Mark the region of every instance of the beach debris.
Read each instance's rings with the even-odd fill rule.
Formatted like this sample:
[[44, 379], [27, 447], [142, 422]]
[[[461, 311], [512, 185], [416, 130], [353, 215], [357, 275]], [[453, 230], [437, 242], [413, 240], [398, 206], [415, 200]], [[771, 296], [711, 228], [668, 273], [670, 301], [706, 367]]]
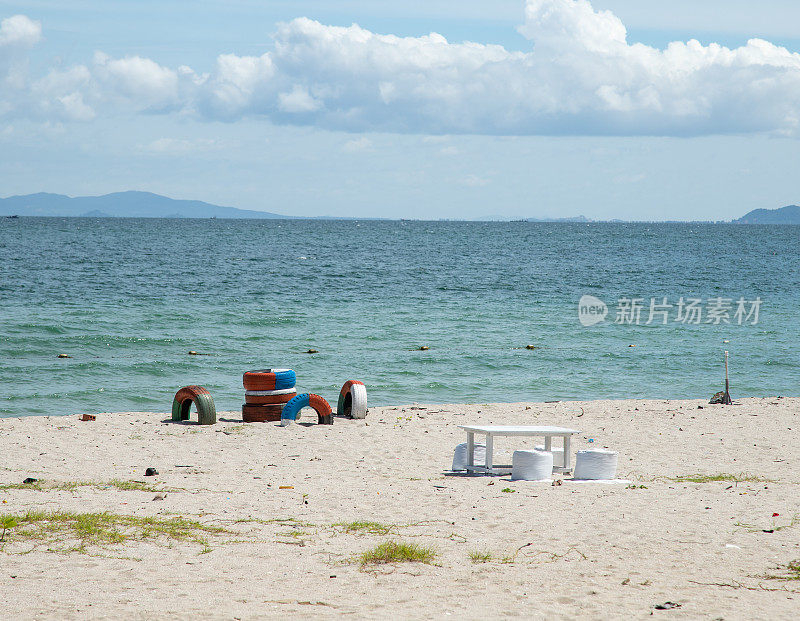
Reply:
[[143, 476], [157, 476], [159, 473], [157, 469], [152, 467], [148, 467], [147, 469], [146, 467], [145, 475]]
[[93, 421], [97, 420], [95, 415], [87, 414], [84, 413], [79, 420], [84, 421]]
[[552, 481], [552, 486], [559, 486], [563, 485], [563, 483], [562, 479], [556, 479]]
[[23, 480], [23, 485], [27, 485], [35, 483], [39, 482], [38, 481], [38, 479], [30, 477], [27, 478]]
[[366, 418], [368, 412], [367, 405], [367, 392], [366, 387], [361, 381], [355, 380], [347, 380], [341, 388], [337, 406], [337, 415], [353, 419], [362, 419]]
[[277, 489], [284, 490], [294, 489], [294, 486], [290, 485], [283, 485]]
[[151, 500], [154, 501], [162, 501], [166, 498], [166, 494], [158, 494]]
[[216, 423], [216, 411], [213, 399], [210, 393], [206, 388], [196, 385], [191, 385], [180, 388], [175, 395], [172, 406], [172, 420], [177, 422], [189, 420], [193, 402], [198, 412], [198, 423], [201, 425], [211, 425]]
[[71, 358], [71, 356], [67, 354], [62, 353], [57, 356], [60, 359], [67, 359]]
[[709, 404], [722, 404], [724, 403], [725, 395], [724, 391], [719, 391], [713, 395], [709, 402]]
[[667, 610], [681, 607], [681, 604], [669, 601], [662, 604], [657, 604], [653, 607], [657, 610]]
[[715, 393], [709, 402], [711, 404], [717, 404], [732, 405], [732, 400], [729, 393], [728, 364], [729, 351], [728, 353], [727, 349], [724, 353], [725, 357], [725, 390]]

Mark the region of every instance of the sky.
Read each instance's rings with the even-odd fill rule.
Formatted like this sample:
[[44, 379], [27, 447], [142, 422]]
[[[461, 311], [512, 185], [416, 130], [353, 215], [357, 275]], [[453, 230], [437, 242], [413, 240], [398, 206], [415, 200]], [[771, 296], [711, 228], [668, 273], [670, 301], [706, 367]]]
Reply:
[[796, 169], [800, 160], [800, 3], [793, 0], [507, 0], [407, 0], [400, 2], [305, 0], [209, 0], [190, 2], [138, 0], [0, 1], [0, 197], [41, 191], [88, 196], [132, 189], [287, 215], [451, 219], [587, 217], [594, 219], [667, 220], [730, 220], [751, 210], [800, 203]]

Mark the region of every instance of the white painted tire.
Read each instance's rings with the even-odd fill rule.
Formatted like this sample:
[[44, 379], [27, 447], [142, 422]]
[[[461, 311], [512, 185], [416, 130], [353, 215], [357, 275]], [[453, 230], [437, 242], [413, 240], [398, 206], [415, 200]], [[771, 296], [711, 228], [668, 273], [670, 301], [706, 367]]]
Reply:
[[[466, 471], [468, 457], [467, 450], [467, 443], [461, 443], [456, 446], [454, 453], [451, 469], [454, 472]], [[485, 457], [486, 449], [485, 445], [476, 443], [474, 446], [474, 465], [481, 465], [485, 464]]]
[[352, 398], [351, 414], [351, 418], [356, 419], [362, 419], [366, 418], [367, 412], [367, 393], [366, 386], [362, 384], [354, 384], [350, 390]]
[[342, 386], [337, 405], [337, 415], [347, 417], [353, 419], [364, 419], [367, 414], [367, 395], [366, 386], [361, 382], [357, 380], [349, 380]]
[[245, 395], [250, 396], [275, 396], [296, 393], [296, 388], [290, 388], [288, 389], [271, 390], [263, 391], [245, 391]]

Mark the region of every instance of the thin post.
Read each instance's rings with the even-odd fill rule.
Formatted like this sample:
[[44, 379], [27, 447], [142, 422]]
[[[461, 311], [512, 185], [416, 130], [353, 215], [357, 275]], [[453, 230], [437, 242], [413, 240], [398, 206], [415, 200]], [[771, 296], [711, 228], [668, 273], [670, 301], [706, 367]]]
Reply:
[[729, 393], [729, 386], [728, 365], [728, 361], [729, 353], [726, 349], [725, 354], [725, 392], [723, 400], [723, 404], [730, 405], [732, 404], [732, 400]]

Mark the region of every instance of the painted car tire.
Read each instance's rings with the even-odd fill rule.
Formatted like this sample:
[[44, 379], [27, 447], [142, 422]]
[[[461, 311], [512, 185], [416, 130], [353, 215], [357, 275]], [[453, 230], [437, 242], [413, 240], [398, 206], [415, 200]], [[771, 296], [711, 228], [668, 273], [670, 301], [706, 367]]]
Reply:
[[281, 420], [281, 414], [283, 409], [283, 405], [257, 405], [244, 403], [242, 407], [242, 418], [245, 423], [254, 422], [277, 422]]
[[366, 386], [361, 382], [357, 380], [348, 380], [343, 386], [340, 392], [337, 407], [337, 415], [355, 419], [364, 419], [367, 414], [367, 395]]
[[314, 394], [305, 393], [298, 395], [287, 403], [283, 408], [281, 415], [281, 424], [284, 426], [296, 421], [301, 409], [305, 407], [310, 407], [315, 410], [318, 416], [318, 424], [333, 424], [332, 410], [330, 404], [321, 396]]
[[195, 385], [191, 385], [180, 388], [175, 395], [172, 406], [172, 421], [179, 421], [189, 420], [192, 403], [194, 403], [198, 412], [198, 423], [201, 425], [211, 425], [216, 423], [216, 411], [213, 399], [209, 391], [201, 386]]
[[296, 389], [289, 389], [277, 391], [245, 391], [245, 403], [256, 405], [274, 405], [278, 404], [282, 406], [296, 396]]
[[295, 388], [296, 380], [296, 375], [294, 371], [290, 369], [266, 369], [245, 372], [243, 376], [243, 385], [246, 391], [269, 391]]

